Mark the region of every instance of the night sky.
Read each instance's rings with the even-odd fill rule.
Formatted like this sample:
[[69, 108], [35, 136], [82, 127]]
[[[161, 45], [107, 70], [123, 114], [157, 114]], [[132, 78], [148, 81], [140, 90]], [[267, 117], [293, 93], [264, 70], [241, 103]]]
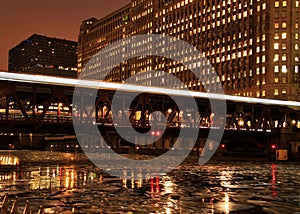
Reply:
[[91, 17], [100, 18], [127, 4], [131, 0], [1, 0], [0, 9], [0, 70], [8, 70], [8, 51], [12, 48], [31, 35], [35, 33], [48, 36], [77, 41], [80, 24], [84, 20]]

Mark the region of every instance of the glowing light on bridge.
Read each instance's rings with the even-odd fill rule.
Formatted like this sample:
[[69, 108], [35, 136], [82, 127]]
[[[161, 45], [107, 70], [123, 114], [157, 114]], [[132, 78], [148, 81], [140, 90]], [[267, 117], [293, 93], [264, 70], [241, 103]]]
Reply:
[[275, 105], [293, 107], [300, 107], [300, 102], [294, 101], [289, 101], [269, 99], [246, 97], [236, 96], [220, 94], [209, 93], [175, 89], [158, 87], [153, 87], [137, 85], [108, 82], [103, 81], [87, 80], [81, 80], [69, 78], [55, 77], [51, 76], [35, 75], [15, 73], [5, 72], [0, 72], [0, 80], [10, 81], [15, 82], [20, 82], [42, 84], [56, 85], [63, 86], [78, 87], [94, 89], [111, 90], [118, 90], [126, 92], [146, 92], [154, 94], [167, 94], [177, 96], [190, 97], [211, 99], [222, 100], [226, 100], [236, 102], [251, 103], [258, 104], [271, 105]]

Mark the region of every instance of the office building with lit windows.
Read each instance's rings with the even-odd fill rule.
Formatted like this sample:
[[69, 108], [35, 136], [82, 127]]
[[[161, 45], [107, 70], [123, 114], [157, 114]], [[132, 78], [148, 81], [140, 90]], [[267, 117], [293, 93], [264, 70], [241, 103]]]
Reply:
[[68, 40], [48, 37], [40, 35], [34, 34], [27, 39], [23, 41], [15, 47], [9, 51], [9, 72], [19, 72], [35, 74], [58, 76], [73, 77], [77, 77], [77, 42]]
[[79, 74], [90, 59], [99, 51], [107, 46], [112, 43], [120, 40], [127, 37], [131, 34], [130, 29], [130, 13], [131, 5], [127, 5], [104, 18], [99, 20], [95, 18], [91, 18], [86, 20], [82, 22], [78, 39], [78, 72]]
[[[147, 71], [154, 70], [162, 70], [179, 78], [185, 85], [173, 85], [174, 88], [188, 87], [190, 90], [203, 91], [217, 83], [221, 83], [226, 94], [255, 97], [291, 100], [300, 100], [300, 78], [299, 71], [300, 63], [299, 59], [300, 53], [299, 47], [300, 43], [299, 37], [300, 31], [299, 24], [300, 0], [294, 0], [174, 0], [133, 0], [130, 4], [111, 14], [99, 20], [93, 18], [82, 23], [79, 36], [79, 54], [78, 63], [79, 73], [93, 55], [98, 51], [117, 40], [140, 34], [163, 34], [178, 38], [191, 44], [201, 51], [211, 64], [218, 75], [217, 79], [207, 79], [206, 82], [202, 82], [191, 74], [189, 70], [180, 64], [169, 59], [153, 57], [143, 57], [129, 60], [112, 69], [105, 79], [109, 81], [123, 82], [129, 77], [139, 73], [136, 82], [146, 85], [152, 85], [151, 81], [147, 81]], [[163, 48], [163, 44], [156, 44]], [[167, 84], [162, 81], [161, 86]], [[95, 73], [97, 67], [95, 63]], [[204, 71], [203, 75], [208, 75]]]

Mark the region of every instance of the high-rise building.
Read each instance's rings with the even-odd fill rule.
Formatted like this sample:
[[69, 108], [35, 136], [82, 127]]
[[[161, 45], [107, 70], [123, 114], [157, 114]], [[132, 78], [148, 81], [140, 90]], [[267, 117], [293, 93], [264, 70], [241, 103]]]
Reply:
[[80, 73], [84, 67], [94, 54], [95, 55], [100, 49], [104, 48], [110, 44], [119, 40], [126, 37], [131, 34], [130, 29], [130, 12], [131, 6], [127, 5], [102, 19], [98, 20], [95, 18], [91, 18], [82, 22], [78, 39], [78, 72]]
[[77, 77], [77, 42], [63, 39], [53, 38], [35, 34], [34, 34], [16, 46], [9, 51], [9, 72], [22, 72], [26, 73], [58, 76]]
[[[300, 32], [300, 0], [174, 0], [133, 0], [127, 6], [99, 20], [86, 21], [82, 23], [79, 38], [79, 47], [85, 47], [78, 50], [80, 56], [85, 56], [83, 61], [79, 56], [79, 72], [81, 72], [88, 61], [97, 52], [118, 39], [141, 34], [159, 34], [168, 35], [186, 41], [200, 50], [209, 61], [218, 75], [217, 79], [202, 82], [189, 72], [189, 70], [180, 64], [168, 59], [153, 57], [142, 57], [129, 60], [112, 69], [111, 73], [105, 77], [106, 80], [121, 82], [136, 74], [140, 74], [137, 78], [137, 82], [142, 79], [143, 84], [151, 85], [151, 81], [147, 81], [147, 71], [154, 70], [162, 70], [173, 75], [183, 81], [186, 87], [192, 90], [202, 91], [211, 87], [215, 84], [222, 83], [225, 93], [243, 96], [291, 100], [300, 100], [300, 76], [299, 72], [300, 42], [299, 36]], [[174, 89], [184, 87], [179, 85], [173, 85]], [[161, 48], [168, 48], [161, 44], [156, 44]], [[96, 73], [98, 67], [95, 63], [94, 68]], [[180, 55], [180, 50], [173, 50]], [[202, 75], [209, 75], [204, 71]], [[161, 85], [165, 85], [162, 80]]]

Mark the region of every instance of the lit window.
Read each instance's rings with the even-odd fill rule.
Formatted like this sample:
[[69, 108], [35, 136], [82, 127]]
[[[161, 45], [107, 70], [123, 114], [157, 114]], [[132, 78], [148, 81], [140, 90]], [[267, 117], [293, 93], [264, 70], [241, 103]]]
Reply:
[[295, 68], [295, 73], [298, 73], [299, 71], [299, 66], [296, 65]]
[[300, 1], [296, 0], [296, 4], [295, 5], [297, 9], [299, 6], [299, 2]]
[[259, 75], [260, 73], [260, 68], [256, 68], [256, 75]]
[[285, 7], [287, 6], [287, 1], [285, 0], [282, 2], [284, 8]]
[[282, 65], [282, 73], [287, 73], [287, 66], [286, 65]]
[[287, 33], [285, 32], [283, 33], [282, 34], [282, 39], [286, 39], [287, 37]]
[[274, 67], [274, 72], [277, 73], [279, 72], [279, 67], [280, 66], [276, 65]]
[[286, 50], [287, 46], [286, 43], [282, 43], [282, 50]]
[[279, 27], [279, 23], [275, 23], [274, 26], [277, 30]]
[[299, 33], [295, 33], [295, 39], [298, 40], [299, 38]]
[[286, 28], [287, 27], [287, 23], [285, 22], [282, 23], [282, 28]]
[[279, 50], [279, 43], [274, 43], [274, 48], [275, 50]]
[[280, 37], [279, 38], [279, 33], [275, 33], [274, 38], [275, 39], [279, 39]]
[[274, 95], [277, 96], [279, 95], [279, 90], [277, 89], [274, 90]]
[[274, 83], [279, 83], [279, 78], [277, 77], [274, 78]]
[[279, 54], [275, 54], [274, 57], [274, 62], [278, 62], [279, 60]]
[[275, 1], [275, 7], [279, 7], [279, 1]]
[[266, 95], [266, 91], [264, 89], [262, 92], [262, 96], [265, 97]]
[[282, 95], [286, 95], [287, 92], [286, 89], [283, 89], [282, 91]]
[[256, 97], [260, 97], [260, 91], [257, 91], [256, 93]]
[[283, 54], [282, 57], [282, 61], [286, 61], [287, 59], [287, 58], [286, 54]]
[[295, 44], [295, 50], [299, 50], [299, 44]]

